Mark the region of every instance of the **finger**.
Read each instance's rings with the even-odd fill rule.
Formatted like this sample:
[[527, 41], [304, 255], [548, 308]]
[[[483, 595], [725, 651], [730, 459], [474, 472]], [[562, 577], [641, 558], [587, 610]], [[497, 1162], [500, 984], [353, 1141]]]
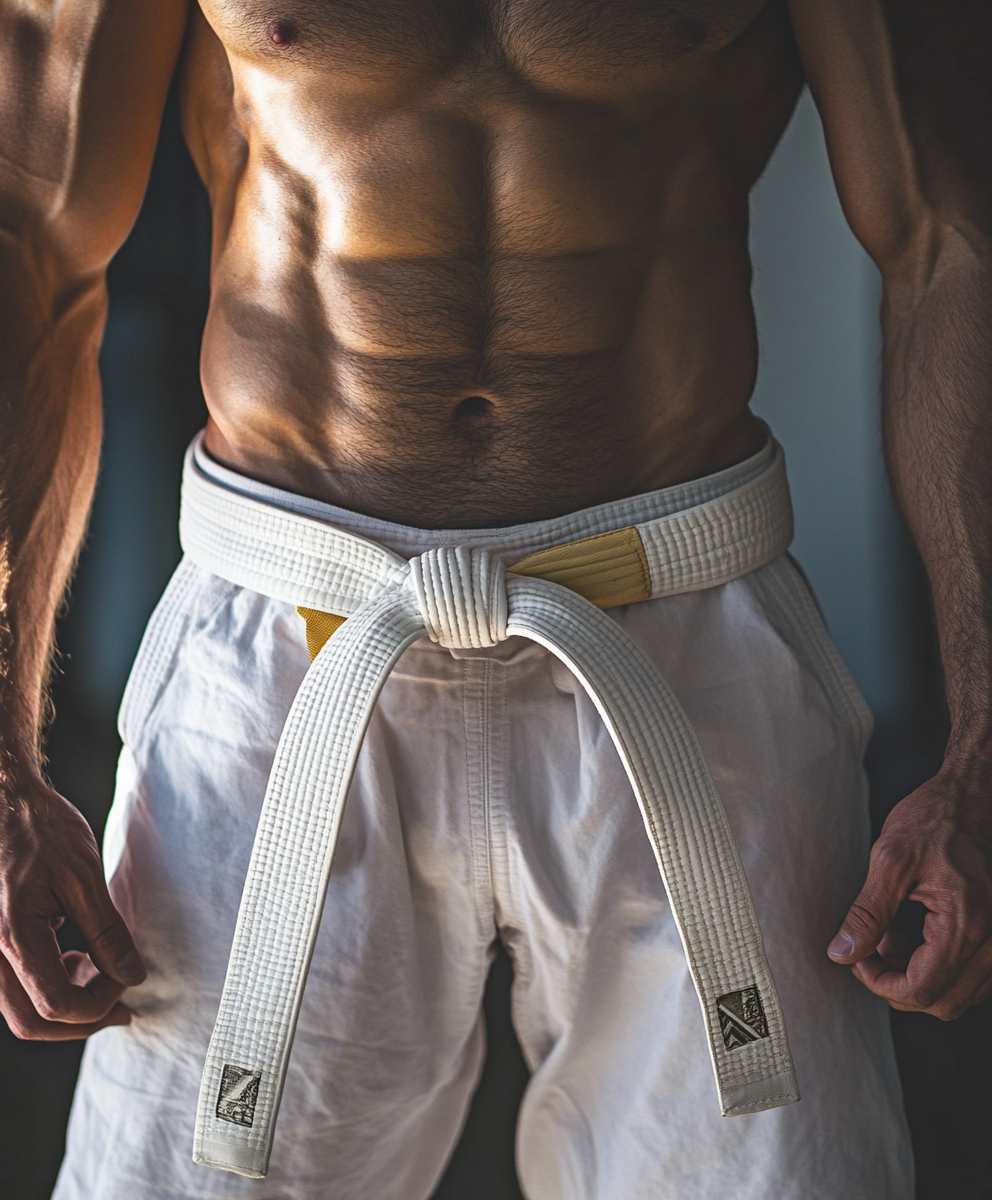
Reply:
[[912, 885], [912, 862], [894, 842], [883, 840], [885, 835], [873, 848], [868, 876], [861, 891], [848, 911], [837, 934], [827, 948], [828, 955], [835, 961], [843, 963], [856, 963], [874, 954]]
[[859, 963], [855, 973], [872, 992], [901, 1007], [917, 1011], [928, 1011], [961, 980], [975, 955], [971, 950], [965, 951], [956, 935], [957, 924], [952, 914], [929, 912], [924, 923], [924, 941], [913, 952], [904, 968], [875, 954]]
[[[62, 954], [62, 962], [71, 984], [81, 988], [88, 988], [99, 979], [106, 979], [92, 961], [88, 954], [78, 951], [67, 951]], [[122, 993], [125, 989], [114, 981], [112, 981], [118, 994]]]
[[76, 924], [84, 938], [91, 959], [103, 974], [127, 987], [139, 984], [146, 978], [147, 972], [125, 922], [114, 905], [102, 875], [98, 874], [72, 893], [60, 897], [68, 915]]
[[3, 949], [6, 964], [40, 1018], [47, 1021], [87, 1024], [102, 1020], [119, 998], [124, 989], [123, 985], [103, 974], [98, 974], [84, 986], [78, 986], [71, 981], [48, 917], [40, 916], [20, 920], [9, 925]]
[[891, 1006], [901, 1011], [924, 1012], [943, 1020], [956, 1019], [972, 1006], [992, 996], [992, 947], [985, 946], [960, 968], [949, 986], [932, 1000], [926, 991], [920, 991], [909, 977], [900, 980], [896, 971], [889, 977], [875, 974], [868, 962], [859, 963], [853, 970], [859, 977], [864, 973], [871, 981], [871, 989], [888, 1000]]
[[945, 1021], [957, 1019], [968, 1009], [986, 1000], [992, 993], [992, 965], [987, 954], [983, 954], [970, 964], [955, 986], [926, 1011], [931, 1015]]
[[115, 1004], [101, 1019], [90, 1022], [73, 1022], [49, 1021], [42, 1018], [8, 962], [0, 955], [0, 1010], [13, 1034], [20, 1039], [51, 1041], [62, 1041], [83, 1039], [108, 1026], [130, 1024], [132, 1013], [123, 1004]]

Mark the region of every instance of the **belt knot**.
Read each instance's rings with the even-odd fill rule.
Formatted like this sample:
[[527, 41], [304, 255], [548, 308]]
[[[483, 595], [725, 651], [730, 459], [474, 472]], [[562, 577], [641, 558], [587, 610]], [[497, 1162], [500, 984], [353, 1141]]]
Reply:
[[490, 647], [506, 639], [507, 607], [504, 563], [488, 549], [460, 547], [432, 549], [410, 561], [411, 583], [418, 600], [421, 614], [427, 633], [431, 640], [445, 647], [463, 649]]

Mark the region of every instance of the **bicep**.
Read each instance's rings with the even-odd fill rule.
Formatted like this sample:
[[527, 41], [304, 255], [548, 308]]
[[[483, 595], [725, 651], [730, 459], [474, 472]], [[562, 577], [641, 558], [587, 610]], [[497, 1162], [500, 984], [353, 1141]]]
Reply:
[[138, 211], [147, 180], [167, 89], [181, 46], [188, 0], [0, 0], [0, 230], [56, 257], [72, 275], [100, 271], [125, 238]]
[[789, 0], [789, 6], [807, 77], [822, 118], [838, 191], [852, 229], [881, 267], [899, 261], [933, 228], [969, 226], [984, 238], [992, 232], [992, 158], [990, 151], [992, 100], [992, 11], [985, 0], [945, 0], [937, 5], [927, 0]]

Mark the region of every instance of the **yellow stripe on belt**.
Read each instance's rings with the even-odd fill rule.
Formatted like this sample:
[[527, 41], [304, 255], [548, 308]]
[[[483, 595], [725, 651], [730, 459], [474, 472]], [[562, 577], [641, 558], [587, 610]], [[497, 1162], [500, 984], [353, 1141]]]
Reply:
[[[649, 599], [652, 591], [648, 564], [640, 534], [635, 526], [583, 538], [531, 554], [508, 568], [511, 573], [544, 579], [569, 588], [602, 609]], [[335, 614], [298, 606], [297, 611], [306, 623], [307, 645], [311, 661], [346, 618]]]

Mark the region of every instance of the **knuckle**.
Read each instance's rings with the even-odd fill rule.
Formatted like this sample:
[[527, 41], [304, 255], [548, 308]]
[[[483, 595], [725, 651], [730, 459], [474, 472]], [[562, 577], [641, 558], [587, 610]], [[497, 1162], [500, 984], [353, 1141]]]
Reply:
[[860, 900], [856, 900], [849, 909], [844, 925], [853, 932], [857, 933], [875, 929], [879, 922], [878, 918], [871, 908]]
[[941, 992], [933, 986], [917, 985], [909, 991], [905, 998], [906, 1002], [916, 1011], [932, 1011], [937, 1007]]
[[120, 918], [114, 917], [95, 932], [87, 940], [92, 948], [98, 950], [110, 950], [130, 941], [126, 927]]
[[906, 842], [900, 838], [889, 837], [879, 839], [872, 848], [870, 859], [872, 872], [881, 875], [900, 874], [907, 868], [913, 858], [913, 852]]
[[969, 1002], [968, 998], [959, 994], [951, 996], [945, 993], [934, 995], [926, 1010], [928, 1014], [942, 1021], [951, 1021], [956, 1019], [964, 1013], [969, 1007]]
[[19, 1040], [36, 1040], [40, 1034], [40, 1023], [34, 1014], [29, 1014], [22, 1008], [7, 1007], [3, 1014], [6, 1024], [13, 1036]]
[[988, 923], [984, 918], [971, 916], [964, 919], [962, 933], [962, 942], [964, 946], [973, 951], [977, 950], [985, 945], [989, 939]]
[[6, 958], [10, 959], [16, 956], [17, 941], [13, 926], [6, 914], [0, 913], [0, 951]]
[[105, 919], [108, 901], [105, 891], [106, 887], [105, 882], [99, 872], [99, 862], [95, 865], [90, 862], [89, 854], [76, 856], [71, 866], [66, 868], [57, 885], [59, 893], [70, 908], [70, 915], [76, 913], [85, 918], [88, 915], [99, 920]]
[[69, 1014], [63, 1002], [42, 996], [34, 1001], [36, 1010], [43, 1020], [51, 1022], [61, 1022], [66, 1020]]

